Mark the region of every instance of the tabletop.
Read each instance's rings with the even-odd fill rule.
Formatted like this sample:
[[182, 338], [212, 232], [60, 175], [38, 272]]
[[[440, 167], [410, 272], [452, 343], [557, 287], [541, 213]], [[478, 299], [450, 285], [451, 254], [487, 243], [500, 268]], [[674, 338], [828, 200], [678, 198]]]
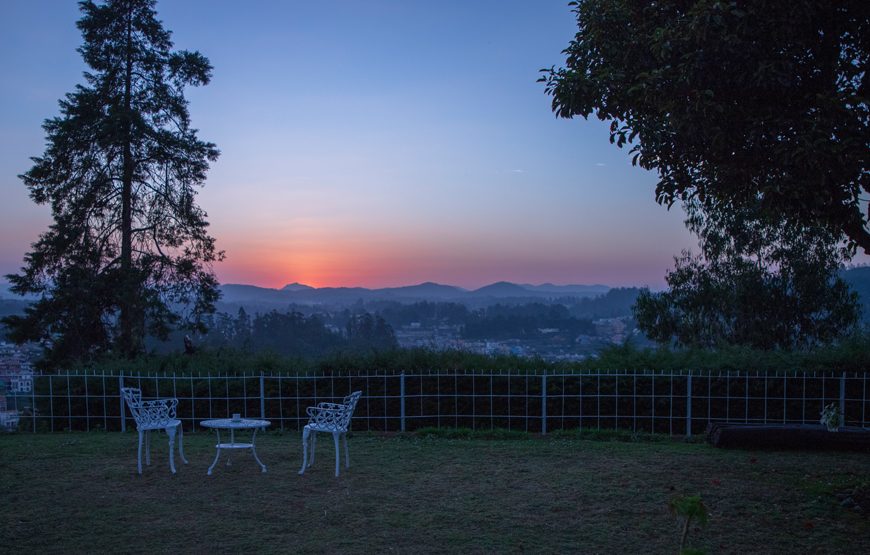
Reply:
[[240, 429], [263, 428], [271, 425], [271, 422], [267, 420], [251, 419], [243, 419], [239, 420], [227, 419], [211, 419], [199, 422], [201, 426], [209, 428], [232, 429]]

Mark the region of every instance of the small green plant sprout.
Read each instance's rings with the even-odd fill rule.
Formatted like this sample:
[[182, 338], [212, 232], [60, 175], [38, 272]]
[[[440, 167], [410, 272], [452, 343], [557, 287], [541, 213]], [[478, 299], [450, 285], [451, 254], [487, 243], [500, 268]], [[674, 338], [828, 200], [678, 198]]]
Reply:
[[669, 502], [669, 508], [672, 515], [679, 519], [684, 519], [679, 549], [680, 555], [689, 555], [703, 553], [703, 551], [685, 547], [686, 542], [689, 530], [692, 523], [694, 521], [703, 526], [708, 522], [709, 516], [709, 512], [698, 494], [693, 496], [681, 496], [672, 498]]
[[828, 431], [837, 431], [839, 427], [843, 425], [843, 416], [837, 403], [831, 403], [824, 407], [820, 414], [820, 423], [826, 426]]

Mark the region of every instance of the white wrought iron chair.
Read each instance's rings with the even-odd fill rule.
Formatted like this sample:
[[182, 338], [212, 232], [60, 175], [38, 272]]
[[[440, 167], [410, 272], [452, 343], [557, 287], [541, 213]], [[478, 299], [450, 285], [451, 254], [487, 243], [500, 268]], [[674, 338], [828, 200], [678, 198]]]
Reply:
[[[315, 407], [308, 407], [306, 411], [310, 420], [303, 430], [302, 442], [303, 446], [303, 463], [298, 475], [304, 474], [306, 468], [314, 464], [316, 445], [316, 432], [327, 432], [333, 435], [335, 447], [335, 476], [339, 477], [339, 435], [343, 438], [346, 468], [349, 468], [349, 455], [347, 445], [347, 434], [355, 407], [361, 395], [362, 391], [356, 391], [345, 397], [342, 404], [322, 402]], [[310, 440], [310, 460], [309, 457], [309, 438]]]
[[140, 388], [122, 388], [121, 390], [127, 405], [136, 423], [139, 439], [137, 465], [138, 473], [142, 475], [142, 456], [143, 438], [145, 443], [146, 459], [146, 464], [150, 466], [150, 431], [155, 430], [165, 430], [169, 438], [169, 463], [172, 473], [176, 473], [174, 461], [174, 447], [176, 435], [178, 435], [179, 443], [179, 454], [182, 461], [186, 464], [188, 463], [183, 451], [183, 431], [180, 420], [176, 418], [177, 399], [171, 398], [143, 401]]

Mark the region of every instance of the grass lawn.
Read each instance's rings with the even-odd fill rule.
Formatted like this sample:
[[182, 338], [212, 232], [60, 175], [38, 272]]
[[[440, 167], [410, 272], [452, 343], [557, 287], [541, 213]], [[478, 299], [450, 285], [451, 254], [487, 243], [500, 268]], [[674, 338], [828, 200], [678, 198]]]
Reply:
[[841, 506], [837, 493], [856, 488], [864, 496], [870, 483], [870, 455], [858, 453], [821, 453], [719, 450], [703, 444], [593, 441], [564, 437], [492, 440], [356, 434], [349, 439], [352, 467], [337, 480], [333, 475], [334, 455], [330, 436], [320, 436], [316, 465], [301, 477], [296, 474], [301, 461], [300, 434], [267, 433], [258, 437], [258, 452], [269, 471], [263, 475], [248, 452], [235, 452], [232, 467], [219, 463], [212, 477], [205, 474], [214, 454], [214, 437], [207, 432], [188, 433], [184, 438], [189, 465], [179, 464], [178, 475], [170, 475], [164, 434], [153, 437], [152, 465], [136, 475], [136, 434], [94, 432], [0, 435], [0, 552], [335, 552], [342, 553], [501, 552], [676, 553], [680, 529], [666, 507], [673, 495], [700, 494], [712, 514], [707, 527], [690, 530], [689, 543], [710, 553], [870, 553], [870, 506], [863, 512]]

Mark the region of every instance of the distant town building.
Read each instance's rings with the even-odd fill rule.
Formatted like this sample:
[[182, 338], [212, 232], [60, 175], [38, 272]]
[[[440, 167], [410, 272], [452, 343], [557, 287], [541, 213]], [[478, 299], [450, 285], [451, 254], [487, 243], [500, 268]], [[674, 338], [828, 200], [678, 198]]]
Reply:
[[0, 343], [0, 429], [13, 430], [17, 428], [20, 416], [15, 402], [15, 408], [11, 407], [10, 398], [14, 399], [19, 396], [28, 395], [33, 392], [33, 381], [34, 371], [28, 355], [17, 347], [4, 343]]
[[622, 318], [606, 318], [593, 321], [597, 335], [610, 341], [611, 343], [620, 344], [624, 342], [626, 335], [626, 321]]

